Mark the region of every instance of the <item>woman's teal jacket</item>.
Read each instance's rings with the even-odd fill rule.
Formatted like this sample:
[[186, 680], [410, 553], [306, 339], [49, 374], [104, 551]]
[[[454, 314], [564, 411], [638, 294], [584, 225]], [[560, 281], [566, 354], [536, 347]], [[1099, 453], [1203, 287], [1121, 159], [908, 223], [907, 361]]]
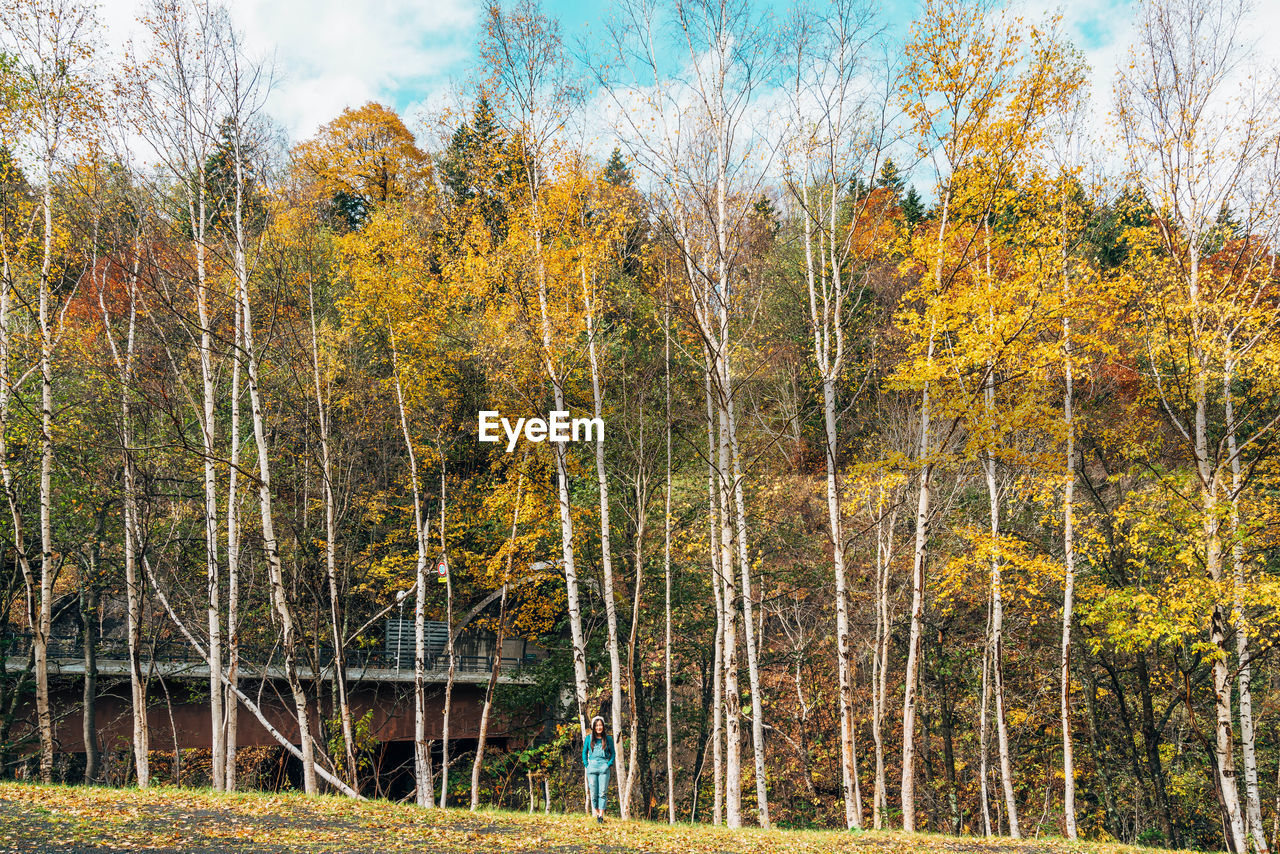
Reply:
[[[606, 733], [597, 742], [592, 734], [588, 734], [583, 744], [582, 758], [584, 766], [590, 765], [593, 758], [598, 761], [602, 758], [606, 760], [606, 767], [612, 767], [615, 761], [615, 751], [612, 737]], [[603, 749], [603, 758], [599, 752]], [[595, 757], [591, 756], [594, 751]]]

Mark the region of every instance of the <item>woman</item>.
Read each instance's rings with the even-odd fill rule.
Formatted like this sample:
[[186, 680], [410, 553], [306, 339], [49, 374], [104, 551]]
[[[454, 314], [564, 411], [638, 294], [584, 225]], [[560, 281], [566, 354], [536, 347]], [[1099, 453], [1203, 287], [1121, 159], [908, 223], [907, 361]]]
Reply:
[[588, 782], [591, 809], [598, 823], [603, 823], [605, 810], [607, 805], [607, 792], [611, 767], [615, 760], [615, 752], [612, 737], [606, 732], [604, 718], [597, 715], [592, 719], [589, 738], [584, 741], [582, 756]]

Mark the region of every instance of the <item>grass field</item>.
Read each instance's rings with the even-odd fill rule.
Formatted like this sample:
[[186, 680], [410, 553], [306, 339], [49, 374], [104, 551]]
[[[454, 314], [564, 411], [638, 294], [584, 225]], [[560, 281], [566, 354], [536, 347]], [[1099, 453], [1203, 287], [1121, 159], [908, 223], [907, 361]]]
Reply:
[[516, 854], [657, 852], [661, 854], [811, 854], [860, 851], [869, 854], [951, 854], [959, 852], [1128, 854], [1154, 851], [1119, 845], [1043, 839], [1018, 842], [890, 832], [795, 831], [746, 829], [733, 831], [713, 827], [613, 820], [600, 827], [583, 815], [548, 815], [493, 811], [429, 810], [378, 801], [357, 802], [337, 797], [308, 797], [303, 795], [221, 794], [203, 790], [156, 788], [145, 791], [116, 789], [0, 783], [0, 852], [79, 854], [143, 850], [169, 852], [290, 852], [508, 852]]

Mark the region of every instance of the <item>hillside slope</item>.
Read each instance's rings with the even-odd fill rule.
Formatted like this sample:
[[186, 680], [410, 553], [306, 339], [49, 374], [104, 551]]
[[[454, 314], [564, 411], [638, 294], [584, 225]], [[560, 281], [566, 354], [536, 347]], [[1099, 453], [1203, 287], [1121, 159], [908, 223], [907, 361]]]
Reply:
[[921, 854], [958, 852], [1130, 854], [1140, 849], [1120, 845], [1041, 840], [1019, 842], [894, 833], [842, 833], [834, 831], [728, 830], [710, 827], [612, 820], [600, 827], [582, 815], [527, 815], [521, 813], [455, 810], [427, 810], [379, 801], [355, 802], [335, 797], [249, 794], [222, 795], [205, 791], [156, 788], [147, 791], [0, 783], [0, 852], [67, 852], [73, 854], [146, 850], [166, 852], [378, 852], [501, 852], [515, 854], [658, 852], [662, 854], [818, 854], [860, 851], [869, 854]]

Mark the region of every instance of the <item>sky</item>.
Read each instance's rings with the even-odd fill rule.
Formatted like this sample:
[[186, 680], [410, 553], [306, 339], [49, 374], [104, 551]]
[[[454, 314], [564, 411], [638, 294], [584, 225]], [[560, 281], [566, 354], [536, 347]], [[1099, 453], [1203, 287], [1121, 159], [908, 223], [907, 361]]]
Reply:
[[[232, 16], [254, 54], [274, 57], [275, 79], [267, 109], [295, 141], [306, 138], [346, 107], [376, 100], [395, 107], [409, 120], [453, 104], [476, 60], [483, 0], [228, 0]], [[1117, 64], [1124, 58], [1132, 38], [1136, 0], [1063, 0], [1061, 7], [1053, 0], [1014, 0], [1015, 10], [1031, 21], [1060, 9], [1066, 31], [1091, 64], [1096, 115], [1105, 115]], [[609, 12], [607, 0], [543, 0], [545, 12], [559, 19], [568, 43], [590, 45], [599, 39]], [[110, 51], [142, 35], [136, 19], [145, 0], [99, 0], [105, 44]], [[886, 0], [879, 9], [891, 33], [901, 39], [921, 9], [920, 0]], [[1250, 32], [1275, 33], [1280, 26], [1280, 1], [1260, 0]], [[1257, 45], [1268, 60], [1280, 60], [1280, 40]], [[764, 0], [766, 6], [781, 15], [790, 0]]]

